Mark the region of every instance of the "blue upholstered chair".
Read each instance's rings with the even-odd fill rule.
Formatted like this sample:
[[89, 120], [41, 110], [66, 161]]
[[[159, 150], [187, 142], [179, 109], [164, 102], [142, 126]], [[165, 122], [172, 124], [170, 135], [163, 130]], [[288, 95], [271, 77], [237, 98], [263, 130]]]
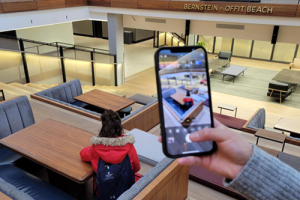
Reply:
[[[0, 104], [0, 139], [2, 139], [14, 133], [34, 124], [35, 122], [32, 110], [29, 101], [26, 96], [22, 96], [8, 101], [6, 101]], [[17, 160], [22, 157], [20, 155], [0, 146], [0, 165], [16, 161]]]

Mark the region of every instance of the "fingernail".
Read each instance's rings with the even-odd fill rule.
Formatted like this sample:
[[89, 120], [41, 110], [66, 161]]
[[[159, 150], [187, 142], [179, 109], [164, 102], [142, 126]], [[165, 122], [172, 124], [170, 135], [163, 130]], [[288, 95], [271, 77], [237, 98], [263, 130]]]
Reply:
[[198, 140], [199, 138], [199, 134], [197, 133], [193, 133], [188, 137], [192, 140]]

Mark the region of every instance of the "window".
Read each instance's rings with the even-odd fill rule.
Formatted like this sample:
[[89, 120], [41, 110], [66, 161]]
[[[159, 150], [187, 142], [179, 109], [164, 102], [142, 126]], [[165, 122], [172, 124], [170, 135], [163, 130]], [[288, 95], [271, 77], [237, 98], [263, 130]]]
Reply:
[[270, 60], [273, 46], [270, 41], [254, 41], [253, 51], [252, 54], [252, 58], [261, 59]]

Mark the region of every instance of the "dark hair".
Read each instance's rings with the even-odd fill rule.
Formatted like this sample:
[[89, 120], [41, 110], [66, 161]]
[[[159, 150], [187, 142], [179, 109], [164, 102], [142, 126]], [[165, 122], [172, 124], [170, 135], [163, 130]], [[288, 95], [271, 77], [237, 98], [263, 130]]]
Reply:
[[102, 137], [117, 137], [122, 135], [123, 131], [123, 129], [121, 123], [121, 119], [118, 113], [111, 110], [105, 110], [103, 114], [101, 116], [102, 123], [102, 127], [99, 133], [99, 136]]

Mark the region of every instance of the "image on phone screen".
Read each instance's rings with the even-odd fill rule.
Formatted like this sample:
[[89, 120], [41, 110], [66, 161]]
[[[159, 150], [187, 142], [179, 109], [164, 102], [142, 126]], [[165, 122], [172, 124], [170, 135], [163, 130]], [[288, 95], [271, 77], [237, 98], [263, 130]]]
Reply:
[[160, 79], [164, 124], [164, 130], [166, 138], [166, 145], [168, 153], [174, 156], [186, 154], [193, 154], [212, 151], [213, 147], [213, 141], [199, 142], [190, 142], [189, 135], [194, 132], [199, 131], [205, 128], [211, 128], [213, 125], [211, 115], [212, 111], [210, 107], [210, 94], [208, 86], [208, 78], [206, 58], [206, 53], [201, 47], [190, 52], [173, 51], [169, 49], [161, 49], [158, 56], [159, 64], [159, 70], [158, 74]]

